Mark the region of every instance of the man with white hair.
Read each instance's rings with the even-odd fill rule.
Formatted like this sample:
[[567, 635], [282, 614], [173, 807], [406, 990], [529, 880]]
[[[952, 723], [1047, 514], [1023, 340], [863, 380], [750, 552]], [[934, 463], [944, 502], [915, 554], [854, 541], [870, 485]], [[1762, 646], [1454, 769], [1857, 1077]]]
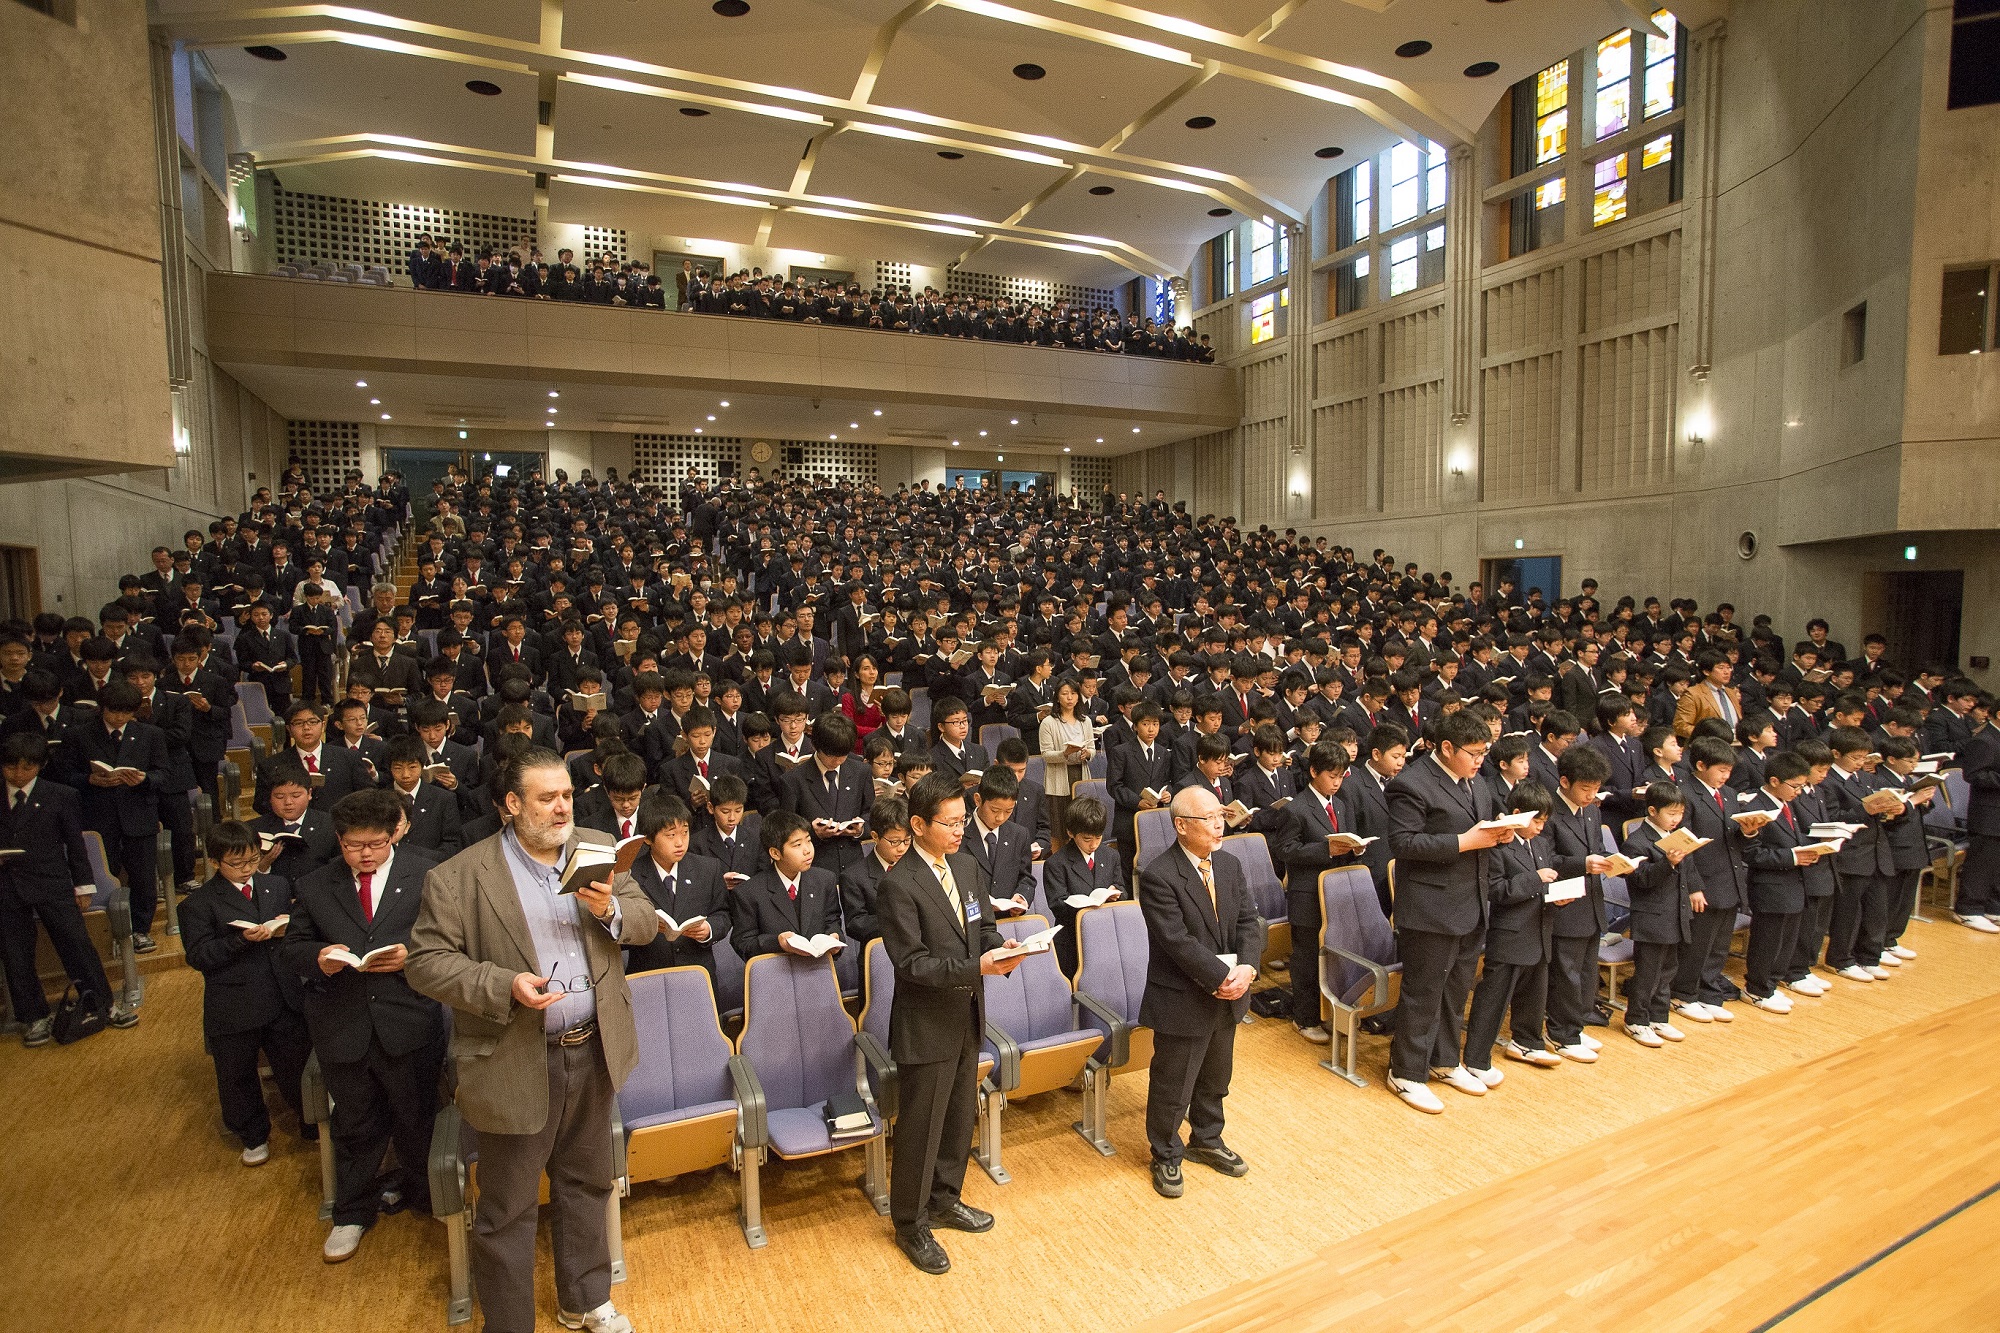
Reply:
[[[1141, 874], [1138, 896], [1149, 937], [1148, 968], [1138, 1020], [1155, 1032], [1145, 1119], [1154, 1188], [1165, 1198], [1179, 1198], [1185, 1190], [1180, 1166], [1184, 1156], [1234, 1178], [1248, 1174], [1248, 1164], [1222, 1142], [1223, 1107], [1232, 1074], [1234, 1032], [1247, 1006], [1248, 989], [1258, 973], [1264, 931], [1240, 865], [1231, 857], [1217, 854], [1226, 831], [1222, 809], [1211, 789], [1198, 786], [1180, 790], [1169, 806], [1177, 836], [1176, 848], [1152, 860]], [[1179, 1128], [1187, 1120], [1190, 1140], [1184, 1148]]]
[[636, 1030], [619, 948], [648, 944], [659, 931], [654, 907], [628, 874], [612, 875], [563, 894], [562, 871], [576, 844], [570, 774], [558, 753], [532, 747], [502, 770], [505, 828], [430, 872], [404, 972], [412, 987], [452, 1008], [458, 1108], [480, 1135], [480, 1194], [471, 1247], [472, 1274], [489, 1333], [532, 1333], [536, 1320], [534, 1280], [538, 1185], [544, 1173], [550, 1181], [559, 1323], [594, 1333], [632, 1333], [632, 1323], [611, 1304], [606, 1208], [612, 1181], [610, 1113], [616, 1089], [637, 1064]]

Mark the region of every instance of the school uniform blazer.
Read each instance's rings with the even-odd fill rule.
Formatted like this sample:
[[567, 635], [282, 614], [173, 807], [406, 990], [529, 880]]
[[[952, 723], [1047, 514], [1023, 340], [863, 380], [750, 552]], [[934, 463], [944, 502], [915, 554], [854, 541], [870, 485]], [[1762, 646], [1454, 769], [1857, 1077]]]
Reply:
[[1554, 853], [1547, 834], [1530, 839], [1521, 837], [1491, 850], [1487, 857], [1487, 894], [1490, 914], [1484, 942], [1484, 959], [1490, 964], [1532, 966], [1544, 963], [1549, 959], [1556, 906], [1546, 902], [1547, 885], [1539, 876], [1542, 869], [1554, 869]]
[[[293, 831], [303, 840], [299, 843], [285, 842], [269, 873], [292, 885], [340, 856], [330, 814], [308, 808]], [[249, 823], [252, 831], [261, 834], [274, 834], [286, 830], [286, 822], [273, 814], [266, 814]]]
[[879, 858], [870, 852], [843, 868], [839, 877], [841, 908], [847, 934], [863, 946], [880, 934], [876, 905], [880, 881], [886, 873]]
[[[322, 745], [316, 760], [324, 783], [311, 789], [310, 807], [329, 814], [332, 808], [343, 796], [378, 785], [366, 768], [359, 752], [327, 740]], [[288, 745], [268, 754], [257, 770], [257, 787], [252, 806], [260, 814], [270, 813], [269, 790], [279, 765], [305, 772], [303, 758], [296, 748]]]
[[1047, 902], [1055, 922], [1064, 928], [1057, 941], [1069, 940], [1068, 952], [1059, 948], [1058, 953], [1072, 960], [1075, 956], [1075, 922], [1079, 909], [1067, 905], [1066, 900], [1070, 895], [1087, 894], [1099, 888], [1118, 888], [1122, 896], [1130, 893], [1130, 882], [1116, 848], [1106, 838], [1088, 864], [1074, 843], [1068, 843], [1044, 864], [1044, 886]]
[[689, 851], [717, 861], [725, 876], [732, 873], [753, 876], [770, 864], [760, 847], [761, 816], [754, 811], [748, 811], [730, 840], [725, 840], [713, 825], [705, 825], [693, 832]]
[[[1614, 827], [1621, 827], [1626, 820], [1643, 816], [1645, 812], [1644, 802], [1631, 794], [1639, 785], [1644, 758], [1635, 739], [1614, 737], [1601, 733], [1589, 738], [1587, 743], [1605, 757], [1611, 768], [1610, 777], [1603, 783], [1603, 789], [1610, 794], [1602, 804], [1605, 817]], [[1551, 795], [1556, 794], [1556, 788], [1550, 787]]]
[[1804, 911], [1807, 893], [1803, 870], [1794, 863], [1793, 850], [1809, 840], [1804, 836], [1809, 823], [1800, 817], [1794, 803], [1792, 822], [1788, 824], [1781, 812], [1785, 807], [1765, 790], [1743, 808], [1772, 812], [1775, 816], [1745, 848], [1745, 859], [1749, 869], [1749, 908], [1755, 914], [1790, 914]]
[[[810, 821], [825, 819], [840, 823], [867, 816], [874, 803], [874, 778], [866, 762], [849, 754], [834, 771], [835, 788], [830, 791], [817, 760], [800, 764], [784, 775], [779, 788], [779, 807]], [[829, 872], [835, 879], [846, 866], [861, 858], [860, 837], [846, 836], [823, 838], [814, 832], [815, 868]]]
[[1557, 937], [1580, 938], [1603, 934], [1607, 924], [1601, 875], [1585, 873], [1585, 857], [1605, 854], [1602, 813], [1594, 803], [1573, 814], [1558, 793], [1546, 830], [1552, 842], [1560, 878], [1585, 877], [1587, 891], [1581, 898], [1558, 907], [1552, 933]]
[[[119, 836], [136, 837], [153, 835], [159, 825], [158, 795], [171, 789], [168, 780], [169, 759], [162, 731], [137, 719], [125, 725], [121, 742], [115, 744], [101, 718], [74, 727], [65, 735], [62, 756], [65, 768], [81, 797], [84, 826]], [[147, 781], [135, 787], [98, 787], [89, 783], [92, 762], [98, 759], [115, 767], [132, 767], [146, 771]]]
[[1309, 787], [1294, 796], [1281, 813], [1284, 821], [1271, 840], [1273, 859], [1288, 876], [1288, 888], [1293, 891], [1317, 893], [1319, 875], [1328, 869], [1364, 864], [1355, 853], [1332, 854], [1326, 841], [1336, 832], [1359, 833], [1350, 825], [1349, 812], [1342, 810], [1343, 789], [1335, 793], [1334, 804], [1341, 821], [1339, 829], [1335, 828], [1317, 791]]
[[1230, 968], [1218, 955], [1233, 952], [1239, 965], [1260, 965], [1264, 928], [1238, 862], [1218, 851], [1211, 859], [1215, 903], [1183, 848], [1177, 844], [1150, 862], [1140, 876], [1138, 894], [1149, 942], [1145, 990], [1140, 1003], [1139, 1022], [1165, 1035], [1194, 1036], [1211, 1030], [1223, 1009], [1239, 1022], [1248, 1005], [1248, 994], [1232, 1002], [1218, 999], [1212, 993], [1225, 982]]
[[808, 937], [823, 933], [840, 933], [840, 898], [837, 877], [815, 864], [800, 876], [797, 901], [790, 900], [782, 881], [765, 856], [763, 869], [736, 889], [736, 904], [732, 916], [732, 947], [745, 962], [758, 955], [781, 951], [777, 938], [786, 931]]
[[1389, 845], [1396, 864], [1395, 918], [1398, 928], [1461, 936], [1477, 933], [1486, 923], [1487, 850], [1461, 854], [1457, 846], [1458, 836], [1494, 814], [1490, 793], [1476, 781], [1456, 784], [1435, 759], [1428, 756], [1408, 764], [1385, 790], [1390, 817]]
[[1893, 853], [1884, 834], [1884, 820], [1862, 808], [1862, 802], [1882, 785], [1873, 774], [1859, 773], [1843, 776], [1838, 768], [1830, 768], [1820, 790], [1833, 820], [1860, 824], [1864, 827], [1844, 843], [1841, 850], [1832, 860], [1837, 874], [1858, 877], [1894, 875]]
[[1243, 830], [1264, 834], [1269, 837], [1283, 831], [1292, 802], [1278, 808], [1272, 808], [1274, 802], [1299, 795], [1299, 786], [1292, 769], [1281, 765], [1273, 774], [1267, 774], [1254, 760], [1237, 768], [1234, 781], [1236, 796], [1255, 812]]
[[[452, 1008], [451, 1052], [458, 1078], [456, 1102], [468, 1123], [482, 1132], [524, 1134], [541, 1132], [548, 1118], [548, 1053], [543, 1012], [515, 1004], [510, 987], [517, 972], [544, 976], [499, 833], [429, 871], [422, 882], [421, 907], [409, 935], [410, 957], [403, 974], [413, 991]], [[619, 910], [617, 935], [594, 920], [579, 902], [576, 907], [591, 977], [602, 977], [594, 992], [598, 1029], [614, 1091], [637, 1065], [638, 1051], [630, 995], [620, 968], [620, 946], [642, 946], [656, 937], [659, 920], [629, 874], [614, 876], [613, 887]], [[577, 844], [573, 837], [562, 853], [567, 856]], [[353, 902], [351, 877], [345, 895]], [[322, 874], [346, 871], [344, 864]]]
[[0, 859], [0, 885], [5, 885], [23, 904], [50, 904], [72, 900], [74, 889], [94, 882], [83, 838], [82, 803], [76, 791], [42, 776], [35, 781], [26, 803], [18, 811], [6, 806], [4, 785], [0, 785], [0, 846], [20, 850], [22, 855]]
[[352, 869], [338, 859], [293, 885], [293, 902], [283, 950], [287, 962], [306, 983], [304, 1009], [314, 1048], [326, 1062], [355, 1062], [365, 1057], [372, 1036], [391, 1055], [407, 1054], [438, 1038], [444, 1028], [440, 1005], [413, 990], [404, 972], [364, 973], [347, 967], [328, 977], [320, 971], [316, 956], [327, 944], [340, 944], [358, 956], [391, 944], [412, 945], [411, 934], [421, 905], [428, 862], [398, 849], [385, 882], [376, 883], [373, 919], [364, 922]]
[[298, 971], [285, 959], [282, 950], [286, 934], [264, 942], [252, 942], [231, 921], [244, 920], [261, 923], [291, 910], [291, 887], [282, 876], [258, 874], [251, 879], [252, 898], [248, 898], [219, 873], [211, 877], [182, 902], [179, 917], [186, 960], [204, 975], [203, 1029], [206, 1036], [223, 1036], [260, 1029], [289, 1013], [303, 1012], [302, 988]]
[[[1379, 893], [1386, 896], [1388, 880], [1388, 863], [1392, 859], [1389, 809], [1385, 787], [1364, 760], [1350, 767], [1339, 793], [1341, 804], [1343, 830], [1378, 839], [1361, 853], [1359, 862], [1368, 868]], [[1497, 812], [1501, 807], [1496, 797], [1491, 808]]]
[[697, 916], [705, 917], [710, 928], [709, 940], [698, 942], [683, 937], [669, 941], [663, 933], [647, 944], [630, 949], [626, 966], [627, 973], [694, 964], [707, 969], [713, 978], [715, 967], [713, 952], [715, 942], [730, 938], [733, 895], [726, 890], [721, 864], [696, 854], [685, 855], [675, 868], [672, 893], [652, 856], [642, 851], [631, 869], [632, 880], [656, 908], [683, 922]]
[[960, 853], [972, 856], [986, 873], [992, 894], [999, 899], [1008, 899], [1018, 894], [1034, 908], [1036, 892], [1032, 869], [1031, 840], [1027, 831], [1008, 821], [995, 831], [996, 842], [993, 854], [989, 857], [981, 830], [973, 819], [968, 819]]
[[1174, 762], [1170, 748], [1164, 738], [1156, 738], [1151, 761], [1147, 760], [1143, 749], [1136, 741], [1111, 748], [1107, 765], [1107, 791], [1118, 812], [1121, 828], [1127, 827], [1140, 802], [1142, 790], [1169, 789], [1173, 786]]
[[[1824, 783], [1802, 792], [1791, 804], [1798, 822], [1799, 842], [1810, 842], [1809, 830], [1812, 825], [1836, 819], [1823, 788]], [[1800, 869], [1808, 898], [1828, 897], [1837, 892], [1836, 857], [1822, 857], [1812, 865]]]
[[933, 1063], [958, 1056], [970, 1018], [974, 1032], [985, 1031], [985, 992], [979, 963], [984, 954], [1004, 944], [993, 918], [985, 874], [975, 859], [961, 851], [945, 857], [962, 900], [975, 915], [956, 909], [924, 853], [914, 848], [880, 879], [876, 904], [882, 939], [897, 977], [890, 1017], [890, 1056], [899, 1063]]
[[1679, 866], [1672, 865], [1658, 848], [1659, 832], [1643, 820], [1620, 845], [1624, 856], [1644, 863], [1625, 877], [1630, 900], [1630, 936], [1635, 943], [1668, 945], [1691, 941], [1693, 914], [1690, 898], [1692, 893], [1705, 890], [1692, 856], [1684, 857]]
[[956, 780], [961, 779], [966, 772], [976, 770], [983, 772], [991, 766], [991, 759], [983, 747], [969, 737], [960, 754], [954, 755], [948, 745], [941, 741], [934, 743], [930, 750], [934, 771]]
[[1682, 790], [1688, 801], [1682, 825], [1698, 836], [1713, 840], [1695, 852], [1683, 863], [1694, 865], [1709, 911], [1735, 911], [1747, 903], [1749, 872], [1744, 855], [1748, 840], [1730, 815], [1753, 810], [1753, 804], [1739, 800], [1740, 793], [1730, 788], [1723, 788], [1721, 809], [1698, 780], [1687, 783]]
[[[410, 826], [402, 842], [437, 851], [441, 860], [456, 855], [462, 848], [462, 816], [456, 795], [427, 780], [421, 780], [409, 797], [415, 804], [409, 815]], [[405, 794], [391, 785], [399, 797]]]
[[[690, 796], [699, 768], [696, 758], [690, 753], [670, 759], [663, 765], [660, 775], [660, 785], [692, 806]], [[746, 777], [743, 766], [739, 760], [721, 752], [718, 746], [712, 745], [706, 758], [707, 770], [706, 780], [711, 784], [723, 776]], [[705, 822], [711, 817], [697, 811], [697, 822]]]

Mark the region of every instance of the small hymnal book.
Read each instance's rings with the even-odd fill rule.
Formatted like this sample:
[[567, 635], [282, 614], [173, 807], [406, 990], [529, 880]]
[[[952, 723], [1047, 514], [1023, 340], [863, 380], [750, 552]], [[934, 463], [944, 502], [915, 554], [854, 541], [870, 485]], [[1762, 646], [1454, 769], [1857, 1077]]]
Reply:
[[426, 780], [435, 781], [441, 777], [453, 775], [453, 771], [448, 763], [439, 762], [427, 765], [423, 771], [423, 776]]
[[1099, 906], [1119, 895], [1120, 890], [1115, 887], [1101, 887], [1088, 894], [1072, 894], [1065, 898], [1065, 904], [1078, 909]]
[[587, 694], [574, 690], [566, 691], [566, 700], [569, 707], [575, 712], [586, 712], [596, 709], [602, 709], [609, 701], [608, 696], [601, 693]]
[[614, 873], [627, 873], [641, 854], [649, 847], [651, 841], [642, 835], [636, 834], [615, 844]]
[[780, 765], [782, 769], [789, 770], [806, 760], [809, 756], [803, 752], [797, 755], [788, 754], [782, 751], [777, 751], [774, 755], [775, 762]]
[[822, 958], [843, 946], [843, 941], [835, 934], [823, 933], [809, 937], [793, 933], [787, 947], [795, 953], [801, 953], [814, 958]]
[[1058, 924], [1036, 933], [1022, 937], [1012, 943], [1011, 951], [1017, 953], [1036, 953], [1050, 951], [1054, 938], [1062, 931], [1062, 926]]
[[1535, 811], [1522, 811], [1502, 815], [1490, 820], [1482, 821], [1473, 827], [1477, 830], [1525, 830], [1531, 825], [1536, 817]]
[[[254, 929], [262, 925], [268, 925], [274, 927], [283, 927], [289, 923], [289, 914], [280, 914], [269, 921], [261, 923], [240, 919], [232, 920], [228, 924], [233, 927], [241, 929]], [[337, 953], [335, 957], [341, 957]]]
[[1744, 827], [1753, 822], [1775, 818], [1774, 812], [1766, 810], [1756, 810], [1754, 811], [1738, 811], [1729, 816], [1740, 827]]
[[727, 871], [723, 877], [727, 885], [732, 888], [748, 880], [749, 875], [741, 872]]
[[814, 820], [812, 825], [815, 830], [825, 828], [833, 834], [850, 833], [861, 833], [866, 831], [866, 820], [860, 816], [843, 821], [838, 821], [825, 818]]
[[289, 831], [282, 831], [274, 833], [258, 833], [262, 851], [269, 852], [283, 843], [288, 842], [303, 845], [304, 840], [301, 833]]
[[874, 1132], [874, 1120], [857, 1092], [844, 1090], [829, 1098], [825, 1105], [824, 1120], [829, 1138], [838, 1141], [866, 1137]]
[[1340, 832], [1329, 835], [1328, 839], [1330, 851], [1337, 853], [1358, 853], [1380, 838], [1376, 837], [1362, 837], [1346, 832]]
[[1587, 887], [1585, 877], [1580, 876], [1564, 880], [1559, 880], [1547, 886], [1545, 893], [1545, 901], [1553, 903], [1562, 903], [1576, 900], [1585, 894]]
[[1004, 702], [1016, 687], [1011, 684], [994, 684], [990, 683], [982, 687], [982, 698], [987, 702]]
[[1238, 827], [1247, 822], [1252, 816], [1254, 812], [1239, 800], [1232, 800], [1228, 805], [1223, 807], [1222, 811], [1227, 825], [1233, 828]]
[[677, 921], [669, 914], [663, 910], [655, 909], [660, 922], [660, 933], [669, 941], [678, 940], [689, 928], [706, 921], [705, 916], [699, 915], [692, 917], [685, 921]]
[[328, 952], [327, 956], [356, 970], [361, 970], [376, 960], [391, 953], [400, 946], [392, 944], [369, 951], [367, 954], [357, 956], [351, 951], [343, 947], [338, 947]]
[[1867, 825], [1835, 821], [1825, 821], [1812, 823], [1809, 828], [1809, 836], [1816, 838], [1829, 838], [1836, 837], [1844, 839], [1862, 831]]
[[589, 884], [610, 878], [616, 869], [617, 852], [615, 847], [596, 843], [580, 842], [565, 861], [562, 871], [560, 893], [569, 894]]
[[962, 647], [954, 652], [948, 660], [951, 666], [960, 668], [976, 656], [975, 650]]
[[1809, 844], [1802, 845], [1794, 851], [1814, 852], [1824, 855], [1835, 855], [1842, 849], [1840, 843], [1829, 840], [1822, 840]]
[[101, 760], [92, 760], [93, 769], [109, 776], [122, 777], [127, 774], [133, 774], [144, 777], [144, 770], [129, 766], [114, 766]]
[[407, 691], [403, 688], [381, 688], [373, 691], [370, 702], [385, 707], [398, 707], [404, 703]]
[[976, 785], [983, 776], [984, 769], [966, 769], [962, 775], [962, 781], [969, 785]]
[[1658, 840], [1656, 845], [1665, 853], [1690, 853], [1710, 843], [1712, 839], [1699, 837], [1683, 827], [1675, 829]]
[[1143, 788], [1140, 795], [1145, 798], [1149, 798], [1159, 803], [1163, 803], [1171, 799], [1171, 792], [1166, 786]]

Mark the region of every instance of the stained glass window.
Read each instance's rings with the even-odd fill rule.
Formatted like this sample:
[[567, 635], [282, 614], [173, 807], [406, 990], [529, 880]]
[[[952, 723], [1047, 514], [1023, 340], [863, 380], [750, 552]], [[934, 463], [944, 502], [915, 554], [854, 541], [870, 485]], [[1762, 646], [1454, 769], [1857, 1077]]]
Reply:
[[1548, 208], [1563, 202], [1565, 197], [1565, 180], [1561, 177], [1556, 177], [1539, 185], [1535, 191], [1535, 206], [1538, 210]]
[[1648, 170], [1671, 161], [1673, 157], [1673, 134], [1666, 134], [1645, 143], [1642, 150], [1641, 170]]
[[1655, 30], [1647, 33], [1645, 43], [1645, 95], [1644, 116], [1649, 119], [1672, 110], [1676, 104], [1676, 49], [1677, 27], [1674, 15], [1662, 8], [1653, 15]]
[[1602, 226], [1624, 218], [1627, 213], [1627, 155], [1621, 154], [1596, 164], [1594, 172], [1593, 226]]
[[1568, 61], [1564, 60], [1542, 71], [1536, 77], [1536, 166], [1557, 160], [1566, 151], [1568, 112]]
[[1267, 295], [1253, 301], [1250, 308], [1250, 340], [1253, 345], [1275, 338], [1275, 319], [1276, 299], [1274, 295]]
[[1600, 141], [1625, 129], [1630, 124], [1632, 32], [1624, 30], [1600, 41], [1597, 48], [1597, 82], [1595, 132]]

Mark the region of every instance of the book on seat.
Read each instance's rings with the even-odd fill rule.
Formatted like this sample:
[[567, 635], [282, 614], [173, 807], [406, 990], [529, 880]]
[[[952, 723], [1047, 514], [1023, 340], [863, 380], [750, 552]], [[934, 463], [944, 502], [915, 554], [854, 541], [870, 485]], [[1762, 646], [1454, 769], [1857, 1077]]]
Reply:
[[874, 1120], [858, 1093], [854, 1091], [843, 1090], [827, 1100], [823, 1114], [828, 1137], [836, 1141], [865, 1137], [874, 1132]]

